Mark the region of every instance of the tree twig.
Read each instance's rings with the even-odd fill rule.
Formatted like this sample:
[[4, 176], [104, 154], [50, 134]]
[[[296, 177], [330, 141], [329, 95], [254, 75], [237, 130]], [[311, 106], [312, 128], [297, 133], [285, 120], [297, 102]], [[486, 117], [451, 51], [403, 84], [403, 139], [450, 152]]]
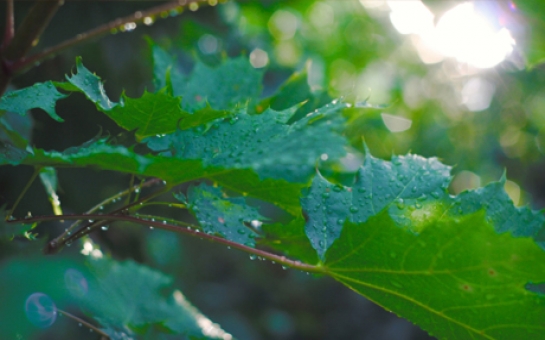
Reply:
[[42, 33], [49, 23], [51, 19], [63, 2], [63, 0], [51, 0], [47, 1], [37, 1], [25, 17], [16, 32], [10, 44], [5, 49], [3, 55], [3, 59], [12, 62], [16, 62], [25, 56], [32, 47], [36, 45]]
[[[201, 232], [200, 230], [193, 228], [186, 228], [162, 222], [145, 220], [136, 217], [119, 214], [69, 214], [65, 215], [46, 215], [8, 221], [8, 223], [24, 223], [63, 220], [82, 220], [105, 221], [125, 221], [174, 232], [191, 236], [228, 246], [262, 258], [267, 259], [284, 266], [308, 272], [317, 273], [325, 273], [325, 268], [320, 265], [312, 265], [304, 263], [262, 250], [254, 248], [241, 244], [216, 236]], [[86, 228], [84, 228], [69, 236], [67, 240], [71, 242], [86, 235], [91, 231]], [[51, 253], [55, 252], [59, 249], [57, 245], [50, 243], [45, 251]]]
[[6, 221], [7, 220], [11, 219], [12, 216], [14, 211], [20, 202], [23, 197], [39, 174], [41, 169], [40, 167], [35, 167], [34, 170], [33, 174], [26, 184], [22, 191], [21, 191], [14, 204], [10, 210], [6, 217]]
[[6, 22], [3, 41], [2, 44], [2, 49], [9, 45], [14, 35], [14, 9], [13, 0], [7, 0], [6, 3], [6, 16], [5, 18]]
[[55, 55], [67, 49], [103, 35], [108, 34], [114, 30], [123, 32], [127, 31], [131, 31], [136, 28], [136, 24], [145, 23], [149, 20], [156, 20], [150, 18], [155, 18], [163, 13], [172, 11], [193, 3], [207, 3], [206, 0], [177, 0], [158, 6], [152, 8], [146, 11], [138, 11], [130, 15], [123, 18], [119, 18], [84, 33], [82, 33], [55, 46], [46, 49], [41, 52], [20, 61], [13, 65], [14, 73], [19, 74], [23, 72], [29, 67]]
[[[100, 209], [100, 207], [113, 202], [117, 199], [121, 199], [125, 195], [131, 196], [129, 194], [136, 190], [144, 187], [148, 187], [161, 182], [161, 180], [157, 178], [153, 178], [143, 183], [138, 186], [132, 186], [127, 189], [112, 196], [104, 200], [87, 211], [86, 214], [90, 214], [95, 212]], [[68, 237], [72, 232], [75, 227], [80, 224], [81, 221], [77, 221], [65, 230], [65, 232], [60, 235], [51, 242], [57, 242], [57, 244]], [[102, 226], [104, 224], [96, 225], [91, 223], [84, 226], [84, 228], [88, 228], [95, 229]], [[117, 213], [127, 209], [128, 205], [125, 206], [111, 213]]]
[[94, 331], [103, 337], [109, 340], [110, 339], [109, 335], [104, 332], [95, 326], [84, 320], [72, 314], [57, 308], [57, 312], [85, 326]]

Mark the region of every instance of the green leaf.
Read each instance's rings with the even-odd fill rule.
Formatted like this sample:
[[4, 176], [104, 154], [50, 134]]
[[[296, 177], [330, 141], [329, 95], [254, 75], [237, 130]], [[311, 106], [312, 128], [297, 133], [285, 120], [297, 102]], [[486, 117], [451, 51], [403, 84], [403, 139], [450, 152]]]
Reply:
[[270, 107], [275, 110], [284, 110], [306, 101], [312, 97], [311, 90], [308, 84], [307, 77], [308, 77], [307, 72], [299, 72], [294, 74], [283, 84], [282, 84], [275, 94], [269, 99]]
[[152, 93], [145, 91], [142, 97], [134, 99], [127, 97], [124, 93], [122, 96], [121, 105], [116, 105], [112, 109], [104, 112], [120, 126], [127, 130], [136, 130], [136, 136], [139, 140], [145, 137], [171, 133], [177, 129], [177, 125], [180, 120], [189, 114], [181, 110], [180, 104], [181, 98], [175, 98], [162, 92]]
[[[259, 214], [257, 209], [247, 205], [245, 199], [241, 197], [224, 198], [221, 190], [202, 183], [201, 185], [194, 187], [190, 187], [188, 194], [188, 206], [194, 214], [205, 232], [211, 234], [217, 234], [231, 241], [246, 245], [251, 247], [255, 246], [255, 238], [258, 234], [251, 228], [246, 226], [245, 223], [250, 223], [255, 220], [262, 221], [264, 218]], [[176, 196], [180, 200], [184, 201], [180, 196]]]
[[173, 134], [158, 138], [154, 137], [147, 139], [147, 143], [150, 148], [164, 156], [185, 159], [200, 159], [207, 166], [243, 169], [252, 169], [262, 178], [284, 179], [291, 182], [305, 183], [314, 171], [316, 160], [322, 155], [335, 159], [345, 154], [344, 148], [345, 140], [334, 131], [343, 123], [336, 114], [348, 105], [343, 103], [334, 103], [324, 107], [291, 125], [283, 124], [276, 119], [277, 112], [270, 109], [259, 115], [250, 115], [242, 112], [229, 120], [217, 121], [209, 130], [198, 129], [179, 131]]
[[195, 66], [191, 74], [187, 77], [180, 73], [175, 64], [175, 60], [164, 50], [150, 41], [154, 66], [154, 83], [156, 90], [166, 86], [171, 88], [174, 96], [183, 98], [182, 105], [183, 109], [192, 113], [208, 106], [216, 110], [227, 110], [232, 109], [241, 104], [243, 105], [250, 100], [259, 98], [262, 90], [262, 72], [252, 67], [247, 57], [227, 59], [217, 67], [211, 67], [200, 61]]
[[153, 93], [145, 92], [140, 98], [131, 98], [123, 94], [119, 103], [112, 103], [104, 91], [102, 80], [82, 65], [81, 58], [77, 58], [77, 73], [68, 78], [69, 85], [58, 83], [56, 85], [66, 90], [81, 92], [96, 105], [97, 109], [107, 115], [123, 128], [127, 130], [136, 130], [136, 137], [140, 140], [146, 137], [173, 133], [177, 128], [185, 129], [201, 125], [228, 115], [228, 111], [214, 110], [207, 104], [192, 114], [181, 109], [181, 97], [174, 97], [164, 91]]
[[[307, 219], [305, 228], [311, 242], [322, 258], [324, 272], [375, 302], [422, 327], [436, 337], [448, 339], [493, 339], [534, 338], [545, 330], [541, 319], [545, 309], [541, 295], [527, 285], [545, 283], [545, 252], [540, 247], [544, 239], [545, 218], [542, 213], [515, 207], [503, 189], [503, 181], [453, 197], [445, 193], [449, 183], [449, 168], [436, 160], [412, 155], [396, 157], [390, 162], [380, 160], [368, 155], [356, 178], [356, 183], [351, 188], [337, 187], [318, 176], [302, 200]], [[335, 239], [325, 253], [319, 242], [325, 239], [328, 243]], [[334, 222], [335, 218], [344, 221], [341, 228]]]
[[267, 246], [279, 251], [293, 258], [296, 258], [303, 262], [311, 264], [315, 264], [319, 262], [319, 259], [306, 234], [304, 226], [305, 222], [303, 217], [298, 217], [287, 223], [263, 224], [261, 228], [265, 235], [264, 237], [259, 239], [258, 242], [261, 245]]
[[348, 219], [356, 223], [364, 222], [384, 209], [388, 209], [392, 217], [400, 224], [416, 232], [424, 225], [411, 216], [407, 217], [406, 210], [414, 207], [421, 206], [428, 198], [437, 199], [446, 195], [445, 190], [448, 186], [450, 168], [442, 164], [435, 158], [426, 159], [413, 155], [399, 157], [394, 156], [391, 163], [374, 158], [368, 151], [364, 163], [356, 175], [356, 182], [353, 187], [347, 188], [330, 183], [320, 176], [316, 176], [311, 187], [303, 196], [301, 203], [308, 216], [306, 227], [306, 232], [319, 255], [323, 260], [327, 250], [339, 236], [344, 223]]
[[[154, 43], [152, 39], [146, 36], [146, 40], [151, 49], [152, 54], [153, 66], [153, 83], [155, 91], [159, 91], [169, 85], [167, 79], [167, 73], [171, 73], [175, 70], [177, 70], [174, 65], [175, 61], [166, 51]], [[177, 72], [176, 76], [179, 80], [183, 80], [183, 75], [178, 73]]]
[[10, 111], [22, 115], [26, 115], [27, 111], [34, 108], [39, 108], [43, 110], [52, 118], [58, 122], [63, 122], [62, 118], [56, 114], [55, 107], [56, 101], [66, 97], [57, 90], [54, 84], [50, 81], [43, 83], [37, 83], [32, 86], [22, 89], [9, 92], [3, 95], [0, 99], [0, 110]]
[[15, 146], [22, 149], [26, 148], [31, 138], [31, 132], [33, 124], [33, 120], [31, 115], [22, 116], [12, 112], [7, 112], [3, 113], [0, 113], [0, 140], [14, 145]]
[[335, 184], [330, 183], [319, 175], [314, 178], [311, 188], [302, 194], [301, 203], [302, 207], [307, 213], [307, 220], [305, 226], [305, 232], [313, 247], [317, 252], [322, 261], [327, 250], [340, 235], [343, 225], [350, 211], [352, 194], [347, 189]]
[[55, 84], [66, 90], [78, 91], [82, 93], [95, 104], [100, 111], [106, 112], [118, 104], [111, 102], [105, 92], [103, 84], [100, 78], [83, 66], [82, 59], [81, 57], [76, 57], [76, 73], [66, 77], [71, 86], [62, 85], [58, 83]]
[[299, 194], [303, 185], [280, 180], [266, 179], [261, 181], [255, 172], [245, 169], [227, 169], [215, 167], [203, 167], [201, 160], [186, 160], [169, 157], [148, 155], [142, 156], [123, 146], [114, 146], [107, 143], [105, 139], [92, 140], [78, 147], [71, 147], [63, 152], [34, 149], [31, 153], [18, 149], [6, 144], [0, 144], [5, 149], [0, 148], [0, 164], [24, 164], [36, 166], [88, 167], [161, 178], [172, 184], [181, 183], [202, 178], [207, 178], [230, 190], [273, 203], [295, 215], [300, 214]]
[[28, 152], [22, 149], [16, 147], [8, 143], [3, 143], [5, 142], [0, 141], [0, 164], [4, 164], [17, 165], [22, 163], [23, 161], [29, 154]]
[[180, 291], [171, 289], [172, 278], [146, 267], [130, 261], [118, 262], [106, 259], [91, 259], [88, 263], [91, 275], [87, 280], [88, 290], [82, 297], [75, 296], [84, 310], [95, 317], [110, 332], [129, 330], [141, 335], [149, 331], [150, 326], [155, 325], [164, 332], [182, 334], [190, 338], [201, 339], [223, 339], [228, 335], [218, 325], [214, 324], [187, 301]]
[[[43, 330], [36, 327], [30, 322], [25, 314], [25, 300], [33, 293], [40, 292], [48, 295], [58, 308], [65, 310], [65, 306], [72, 303], [64, 279], [66, 269], [81, 269], [81, 265], [74, 260], [61, 257], [45, 257], [39, 254], [39, 249], [31, 249], [27, 246], [19, 255], [8, 258], [4, 258], [0, 266], [0, 301], [0, 314], [3, 320], [0, 329], [0, 339], [31, 339], [39, 337], [40, 332], [43, 336]], [[38, 242], [34, 242], [31, 247], [43, 246]]]
[[218, 67], [210, 67], [201, 62], [198, 62], [188, 79], [183, 83], [174, 78], [175, 74], [171, 74], [173, 87], [173, 92], [174, 96], [183, 96], [182, 107], [190, 112], [194, 112], [205, 107], [208, 103], [213, 109], [220, 110], [225, 110], [232, 109], [239, 104], [245, 104], [248, 100], [258, 98], [262, 90], [262, 72], [253, 68], [246, 57], [240, 57], [232, 59], [227, 59]]

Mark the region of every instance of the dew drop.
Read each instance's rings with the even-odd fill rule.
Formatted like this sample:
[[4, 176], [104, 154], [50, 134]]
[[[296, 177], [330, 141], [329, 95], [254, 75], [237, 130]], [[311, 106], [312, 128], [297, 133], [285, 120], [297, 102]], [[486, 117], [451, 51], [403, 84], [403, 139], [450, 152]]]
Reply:
[[397, 208], [401, 210], [405, 208], [405, 204], [403, 199], [402, 198], [399, 198], [396, 200], [396, 204]]
[[354, 206], [351, 206], [349, 210], [350, 210], [351, 213], [357, 213], [359, 211], [358, 207]]

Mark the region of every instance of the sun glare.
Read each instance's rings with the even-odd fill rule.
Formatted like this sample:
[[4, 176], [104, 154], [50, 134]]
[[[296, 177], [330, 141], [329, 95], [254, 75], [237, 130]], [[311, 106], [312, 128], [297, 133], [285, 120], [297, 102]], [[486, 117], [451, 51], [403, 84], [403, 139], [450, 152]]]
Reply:
[[[434, 14], [419, 0], [386, 1], [390, 11], [390, 19], [394, 27], [402, 34], [414, 34], [418, 39], [412, 39], [423, 62], [428, 63], [435, 63], [440, 61], [445, 57], [454, 58], [462, 63], [466, 63], [478, 68], [491, 68], [503, 61], [512, 52], [515, 41], [506, 27], [495, 27], [483, 14], [477, 11], [473, 3], [469, 2], [461, 3], [443, 14], [434, 25]], [[486, 13], [491, 16], [497, 16], [497, 13]]]

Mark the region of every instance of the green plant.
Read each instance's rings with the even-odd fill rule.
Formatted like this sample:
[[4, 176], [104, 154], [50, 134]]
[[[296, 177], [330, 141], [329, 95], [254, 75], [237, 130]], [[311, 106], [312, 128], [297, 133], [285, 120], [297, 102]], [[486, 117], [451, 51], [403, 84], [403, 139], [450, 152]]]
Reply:
[[[41, 109], [59, 123], [65, 114], [56, 110], [57, 103], [73, 96], [92, 104], [122, 129], [120, 134], [109, 136], [101, 131], [95, 138], [60, 152], [33, 147], [21, 132], [2, 119], [5, 138], [0, 144], [0, 163], [33, 168], [33, 175], [7, 211], [0, 230], [10, 258], [1, 267], [0, 291], [7, 292], [0, 310], [15, 321], [0, 330], [5, 338], [26, 338], [32, 331], [24, 323], [48, 328], [60, 313], [81, 322], [105, 339], [180, 337], [228, 339], [232, 337], [190, 305], [168, 276], [132, 261], [115, 261], [91, 235], [125, 223], [169, 231], [221, 244], [289, 268], [332, 278], [383, 307], [411, 321], [439, 339], [537, 339], [545, 337], [542, 319], [545, 275], [544, 231], [545, 215], [526, 207], [516, 207], [504, 190], [505, 176], [498, 182], [454, 196], [449, 194], [450, 168], [436, 159], [407, 154], [387, 161], [374, 157], [362, 140], [357, 121], [381, 113], [381, 108], [353, 98], [334, 98], [310, 88], [305, 71], [293, 75], [270, 96], [261, 97], [264, 72], [253, 67], [245, 56], [220, 58], [213, 66], [199, 60], [189, 74], [182, 72], [169, 52], [148, 38], [152, 59], [154, 89], [134, 98], [123, 93], [117, 101], [106, 95], [102, 79], [86, 68], [79, 57], [74, 70], [64, 81], [48, 81], [5, 93], [0, 101], [2, 111], [24, 116], [30, 109]], [[179, 11], [180, 3], [169, 3], [104, 26], [31, 57], [25, 56], [61, 2], [37, 2], [13, 36], [13, 3], [8, 0], [8, 26], [1, 55], [4, 67], [0, 79], [4, 91], [14, 75], [24, 71], [33, 63], [100, 34], [146, 20], [169, 10]], [[58, 198], [57, 170], [83, 167], [131, 175], [128, 188], [105, 198], [87, 211], [64, 214]], [[14, 214], [23, 196], [38, 176], [46, 189], [54, 214], [35, 216]], [[34, 239], [36, 225], [49, 221], [75, 221], [50, 241], [19, 242], [21, 238]], [[38, 244], [50, 255], [81, 240], [83, 257], [74, 254], [45, 257], [34, 254]], [[64, 310], [75, 305], [94, 321], [90, 323]], [[361, 157], [364, 163], [354, 170], [346, 164]]]

